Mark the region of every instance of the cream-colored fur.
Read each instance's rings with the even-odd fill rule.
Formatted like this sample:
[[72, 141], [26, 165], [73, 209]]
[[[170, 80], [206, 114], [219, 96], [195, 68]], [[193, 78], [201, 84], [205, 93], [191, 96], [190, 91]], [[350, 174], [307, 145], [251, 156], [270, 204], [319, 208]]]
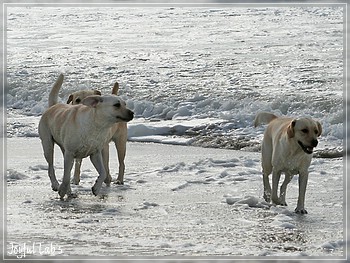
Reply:
[[[125, 165], [124, 161], [126, 153], [127, 133], [127, 122], [118, 122], [112, 126], [110, 131], [111, 139], [115, 144], [117, 151], [118, 158], [119, 164], [119, 170], [118, 177], [116, 183], [119, 184], [123, 184], [124, 182]], [[96, 94], [97, 95], [101, 95], [101, 92], [97, 90], [87, 90], [83, 91], [78, 91], [71, 94], [70, 95], [66, 103], [75, 105], [79, 104], [88, 96]], [[102, 154], [104, 165], [107, 175], [105, 182], [108, 185], [110, 185], [112, 178], [110, 174], [109, 165], [109, 147], [107, 143], [103, 149]], [[80, 181], [80, 171], [82, 159], [76, 158], [75, 161], [75, 165], [74, 178], [73, 182], [78, 185]], [[112, 94], [117, 95], [119, 88], [118, 82], [116, 82], [112, 90]]]
[[[304, 206], [306, 189], [308, 178], [308, 170], [312, 158], [313, 148], [317, 146], [318, 142], [317, 138], [322, 134], [322, 128], [320, 123], [309, 118], [300, 118], [278, 117], [270, 113], [262, 112], [257, 114], [254, 123], [255, 127], [261, 124], [268, 124], [264, 134], [264, 138], [262, 144], [262, 164], [263, 172], [264, 198], [269, 203], [271, 199], [274, 204], [281, 205], [287, 205], [285, 200], [286, 196], [286, 189], [288, 184], [295, 174], [299, 174], [299, 193], [297, 206], [295, 210], [296, 213], [306, 214], [307, 212]], [[280, 195], [278, 198], [278, 185], [282, 172], [286, 175], [280, 189]], [[272, 189], [268, 177], [272, 172]]]
[[[70, 180], [70, 175], [74, 160], [74, 158], [84, 158], [89, 156], [99, 175], [92, 189], [93, 194], [97, 195], [107, 175], [104, 166], [102, 158], [102, 152], [103, 148], [110, 140], [113, 135], [111, 129], [116, 122], [126, 122], [132, 120], [134, 115], [132, 111], [126, 108], [125, 102], [117, 96], [113, 95], [107, 95], [103, 96], [95, 95], [86, 97], [80, 105], [57, 104], [58, 93], [63, 82], [63, 75], [61, 74], [54, 85], [49, 96], [49, 109], [45, 111], [40, 120], [39, 125], [39, 136], [41, 140], [45, 157], [48, 163], [48, 174], [51, 181], [51, 186], [54, 191], [58, 191], [62, 199], [66, 194], [71, 195]], [[59, 145], [64, 156], [64, 173], [61, 185], [56, 178], [53, 163], [54, 143]]]

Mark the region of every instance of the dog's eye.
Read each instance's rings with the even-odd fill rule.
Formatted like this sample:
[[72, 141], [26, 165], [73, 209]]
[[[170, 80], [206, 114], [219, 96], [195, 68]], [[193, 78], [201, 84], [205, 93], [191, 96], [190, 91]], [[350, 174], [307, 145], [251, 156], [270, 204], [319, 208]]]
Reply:
[[308, 129], [302, 129], [301, 131], [304, 133], [308, 133]]
[[81, 101], [81, 99], [79, 98], [74, 101], [79, 104]]
[[314, 134], [318, 134], [318, 130], [313, 131], [316, 133]]
[[116, 103], [113, 105], [117, 108], [119, 108], [121, 106], [120, 102]]

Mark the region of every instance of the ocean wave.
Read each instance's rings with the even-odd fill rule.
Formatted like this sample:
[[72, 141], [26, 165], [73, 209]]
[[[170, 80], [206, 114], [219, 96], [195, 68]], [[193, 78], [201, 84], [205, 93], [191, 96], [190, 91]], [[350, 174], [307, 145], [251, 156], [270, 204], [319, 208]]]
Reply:
[[[38, 117], [46, 110], [49, 92], [59, 73], [63, 72], [66, 77], [60, 93], [60, 100], [63, 104], [73, 91], [88, 89], [99, 89], [105, 94], [109, 94], [115, 81], [120, 83], [120, 95], [134, 112], [137, 120], [165, 123], [169, 121], [175, 123], [207, 119], [215, 119], [221, 122], [194, 125], [181, 131], [167, 127], [160, 135], [160, 128], [139, 130], [147, 133], [138, 135], [139, 140], [148, 136], [179, 136], [183, 138], [182, 143], [189, 143], [188, 138], [192, 144], [211, 147], [254, 148], [263, 130], [254, 130], [252, 123], [257, 112], [268, 111], [281, 116], [311, 117], [321, 122], [325, 147], [342, 145], [343, 135], [343, 38], [340, 33], [343, 25], [342, 8], [224, 8], [214, 12], [209, 8], [171, 8], [133, 9], [132, 14], [129, 9], [110, 9], [100, 8], [98, 18], [95, 9], [82, 9], [73, 16], [71, 8], [59, 9], [46, 7], [44, 12], [17, 7], [8, 16], [7, 77], [6, 85], [8, 113], [18, 116], [8, 121], [8, 135], [13, 136], [36, 136], [36, 123], [25, 122], [23, 116]], [[50, 27], [41, 26], [44, 21], [53, 21]], [[32, 37], [28, 32], [37, 32]], [[66, 28], [73, 23], [75, 27]]]

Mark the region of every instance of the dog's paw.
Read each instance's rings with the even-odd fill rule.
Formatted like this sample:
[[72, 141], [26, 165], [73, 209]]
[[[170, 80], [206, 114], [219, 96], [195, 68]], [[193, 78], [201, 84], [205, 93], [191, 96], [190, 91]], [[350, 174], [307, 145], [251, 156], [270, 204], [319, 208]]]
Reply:
[[295, 211], [295, 213], [300, 214], [308, 214], [307, 210], [303, 208], [296, 208]]
[[57, 192], [59, 189], [59, 183], [57, 182], [53, 183], [52, 183], [51, 187], [53, 191]]
[[109, 187], [110, 186], [112, 181], [110, 177], [109, 179], [108, 176], [104, 181], [105, 184], [107, 184], [105, 185]]
[[273, 203], [273, 204], [283, 206], [287, 206], [287, 204], [285, 200], [282, 200], [282, 198], [271, 198], [271, 199]]
[[264, 194], [263, 196], [264, 200], [268, 203], [270, 203], [271, 200], [270, 195]]
[[79, 185], [80, 181], [80, 179], [73, 178], [71, 181], [71, 184], [78, 185]]
[[92, 192], [96, 197], [98, 194], [100, 189], [98, 189], [98, 186], [97, 188], [95, 184], [92, 188]]
[[271, 199], [272, 203], [276, 205], [280, 205], [281, 203], [279, 198], [277, 197], [272, 197]]
[[67, 189], [68, 189], [66, 185], [62, 184], [61, 184], [58, 189], [58, 193], [61, 199], [63, 199], [66, 193], [67, 193]]
[[78, 194], [76, 193], [69, 193], [68, 195], [68, 199], [73, 199], [78, 197]]
[[124, 182], [119, 180], [117, 180], [116, 179], [115, 184], [120, 185], [124, 185]]

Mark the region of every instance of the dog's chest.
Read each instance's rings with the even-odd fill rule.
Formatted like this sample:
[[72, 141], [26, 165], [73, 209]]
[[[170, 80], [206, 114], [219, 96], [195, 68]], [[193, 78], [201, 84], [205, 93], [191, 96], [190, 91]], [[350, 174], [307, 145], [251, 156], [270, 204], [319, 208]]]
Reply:
[[84, 158], [100, 150], [101, 150], [101, 146], [100, 148], [99, 145], [94, 143], [90, 143], [86, 144], [82, 144], [81, 147], [77, 148], [74, 153], [74, 156], [77, 158]]
[[277, 162], [275, 162], [274, 166], [279, 170], [283, 172], [287, 172], [293, 175], [299, 174], [300, 170], [303, 170], [308, 168], [310, 164], [311, 160], [311, 158], [310, 157], [305, 155], [306, 154], [299, 154], [301, 155], [289, 156], [285, 158], [279, 158]]
[[77, 142], [73, 142], [72, 148], [71, 148], [74, 153], [75, 158], [84, 158], [98, 151], [102, 150], [102, 149], [107, 142], [108, 144], [108, 137], [106, 132], [100, 133], [102, 132], [97, 132], [95, 133], [90, 133], [87, 135], [83, 133], [81, 135], [78, 141]]
[[294, 175], [299, 174], [299, 167], [286, 165], [282, 168], [281, 167], [281, 171], [285, 173], [290, 173], [288, 174]]

